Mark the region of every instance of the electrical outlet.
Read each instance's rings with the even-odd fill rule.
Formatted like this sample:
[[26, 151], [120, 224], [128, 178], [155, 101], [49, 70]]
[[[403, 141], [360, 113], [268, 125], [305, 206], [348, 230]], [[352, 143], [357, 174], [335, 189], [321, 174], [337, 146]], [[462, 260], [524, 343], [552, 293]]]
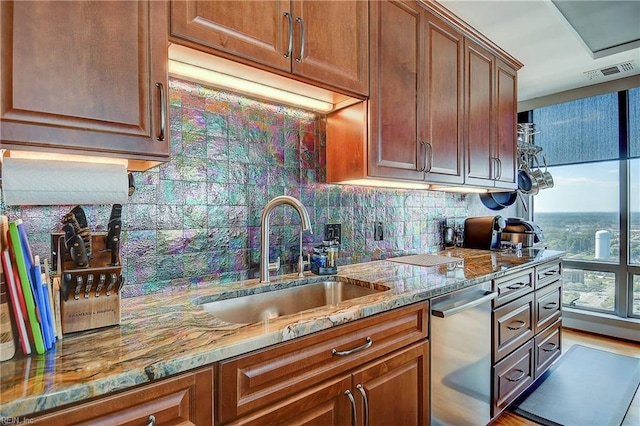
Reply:
[[326, 224], [325, 227], [325, 231], [324, 240], [327, 241], [336, 241], [337, 239], [338, 244], [341, 244], [341, 224]]
[[377, 241], [382, 241], [384, 238], [384, 229], [383, 222], [375, 222], [374, 225], [374, 240]]

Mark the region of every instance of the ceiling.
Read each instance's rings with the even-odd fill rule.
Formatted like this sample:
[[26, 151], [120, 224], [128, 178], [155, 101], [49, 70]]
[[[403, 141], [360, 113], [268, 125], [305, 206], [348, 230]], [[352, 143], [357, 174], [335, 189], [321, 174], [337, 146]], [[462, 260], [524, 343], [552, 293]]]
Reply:
[[[633, 0], [620, 1], [612, 0], [605, 1], [583, 0], [436, 0], [525, 65], [518, 73], [518, 98], [520, 102], [577, 88], [640, 74], [640, 2]], [[584, 41], [554, 3], [558, 3], [565, 13], [574, 12], [570, 19], [589, 42]], [[636, 38], [623, 46], [610, 46], [620, 42], [614, 35], [619, 35], [624, 40]], [[594, 45], [596, 39], [599, 52], [593, 53], [587, 45]]]

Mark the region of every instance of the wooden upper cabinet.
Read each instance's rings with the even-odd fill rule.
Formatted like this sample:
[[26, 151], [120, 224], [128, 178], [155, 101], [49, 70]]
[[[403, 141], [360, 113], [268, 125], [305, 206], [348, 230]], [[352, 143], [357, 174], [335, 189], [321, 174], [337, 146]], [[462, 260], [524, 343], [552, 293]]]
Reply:
[[[171, 35], [211, 48], [282, 70], [291, 71], [291, 53], [289, 53], [289, 23], [288, 16], [292, 16], [290, 0], [246, 1], [171, 0]], [[293, 20], [290, 25], [293, 29]]]
[[464, 183], [463, 165], [464, 157], [462, 130], [463, 112], [464, 39], [462, 33], [432, 14], [426, 13], [426, 28], [423, 50], [425, 57], [425, 65], [426, 71], [424, 91], [421, 95], [422, 100], [421, 109], [424, 115], [420, 117], [421, 140], [426, 143], [426, 181], [433, 183]]
[[516, 138], [517, 102], [517, 76], [515, 70], [479, 44], [467, 39], [465, 45], [466, 73], [465, 112], [466, 122], [465, 133], [467, 153], [466, 183], [487, 187], [510, 189], [516, 189]]
[[493, 155], [492, 147], [494, 138], [495, 126], [493, 120], [495, 115], [493, 98], [494, 90], [495, 57], [481, 46], [467, 39], [465, 45], [466, 70], [465, 75], [466, 80], [465, 91], [465, 134], [467, 154], [466, 173], [466, 183], [484, 185], [493, 180], [494, 174], [497, 168]]
[[369, 93], [369, 5], [367, 1], [322, 1], [294, 0], [293, 5], [294, 27], [294, 43], [292, 69], [293, 73], [326, 83], [336, 87], [343, 88], [365, 95]]
[[90, 2], [47, 2], [3, 1], [0, 6], [2, 42], [0, 124], [0, 138], [3, 148], [61, 152], [122, 157], [143, 162], [129, 165], [131, 169], [146, 168], [153, 164], [144, 162], [168, 161], [169, 147], [167, 103], [167, 34], [166, 3], [162, 1]]
[[500, 60], [496, 60], [496, 135], [494, 156], [498, 159], [499, 170], [496, 179], [496, 187], [502, 187], [508, 189], [513, 189], [517, 184], [517, 176], [516, 172], [517, 168], [516, 160], [517, 152], [517, 130], [516, 126], [517, 118], [517, 75], [515, 70]]
[[171, 38], [177, 43], [267, 69], [294, 75], [339, 90], [365, 95], [369, 94], [368, 55], [369, 44], [368, 33], [368, 2], [352, 0], [345, 1], [275, 0], [252, 2], [192, 0], [171, 0]]
[[426, 148], [420, 144], [418, 137], [419, 115], [419, 98], [424, 86], [424, 70], [423, 57], [420, 52], [423, 36], [424, 9], [416, 2], [406, 2], [379, 1], [370, 3], [371, 35], [371, 93], [369, 103], [369, 132], [368, 175], [376, 177], [417, 180], [424, 180], [423, 168]]

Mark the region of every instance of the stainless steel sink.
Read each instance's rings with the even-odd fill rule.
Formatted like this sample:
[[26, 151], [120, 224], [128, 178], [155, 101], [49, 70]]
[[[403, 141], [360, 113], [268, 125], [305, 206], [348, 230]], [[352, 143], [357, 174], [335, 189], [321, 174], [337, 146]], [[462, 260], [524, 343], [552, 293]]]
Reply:
[[369, 295], [388, 290], [388, 286], [375, 289], [344, 281], [326, 281], [301, 285], [288, 288], [205, 303], [201, 305], [207, 312], [226, 322], [240, 324], [257, 322], [295, 313], [318, 307], [335, 305], [342, 301]]

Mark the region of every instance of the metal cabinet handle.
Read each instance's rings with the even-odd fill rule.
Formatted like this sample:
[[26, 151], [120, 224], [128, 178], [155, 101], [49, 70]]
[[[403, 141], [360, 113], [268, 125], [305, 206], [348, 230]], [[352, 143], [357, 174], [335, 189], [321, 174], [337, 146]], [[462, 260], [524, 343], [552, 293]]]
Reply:
[[556, 275], [558, 272], [555, 270], [551, 270], [549, 271], [545, 271], [544, 274], [545, 276], [549, 276]]
[[154, 426], [156, 423], [156, 419], [154, 415], [150, 415], [148, 418], [146, 426]]
[[557, 305], [557, 303], [555, 302], [548, 302], [543, 308], [543, 309], [548, 310], [556, 309]]
[[287, 53], [283, 55], [285, 56], [283, 57], [288, 58], [291, 56], [293, 48], [293, 38], [294, 36], [293, 31], [294, 33], [293, 26], [293, 18], [291, 14], [287, 12], [284, 12], [284, 18], [285, 16], [288, 20], [289, 33], [288, 48]]
[[506, 379], [511, 382], [517, 382], [524, 378], [526, 374], [525, 371], [524, 371], [520, 369], [516, 369], [515, 372], [518, 372], [518, 376], [514, 377], [516, 378], [511, 378], [507, 376], [505, 376]]
[[305, 43], [306, 35], [304, 23], [302, 18], [300, 17], [296, 17], [296, 22], [300, 23], [301, 31], [301, 45], [300, 49], [299, 56], [296, 60], [298, 62], [302, 62], [304, 57], [305, 47]]
[[506, 287], [511, 290], [515, 290], [520, 289], [528, 285], [526, 284], [528, 283], [521, 282], [516, 283], [508, 286]]
[[362, 395], [364, 407], [364, 426], [368, 426], [369, 424], [369, 410], [368, 401], [367, 397], [366, 392], [362, 384], [358, 384], [356, 387]]
[[346, 390], [344, 393], [349, 399], [351, 404], [352, 414], [352, 426], [356, 426], [357, 422], [357, 418], [356, 405], [355, 400], [350, 390]]
[[427, 173], [431, 171], [433, 162], [433, 148], [431, 142], [421, 141], [419, 142], [425, 147], [425, 151], [424, 166], [421, 171], [425, 173]]
[[547, 344], [549, 345], [547, 349], [546, 350], [543, 346], [542, 351], [548, 352], [551, 352], [555, 350], [557, 348], [557, 344], [555, 343], [551, 343], [551, 342]]
[[525, 322], [521, 320], [516, 320], [518, 321], [513, 321], [509, 324], [518, 324], [517, 326], [513, 326], [509, 325], [506, 327], [510, 330], [518, 330], [524, 327], [526, 323]]
[[497, 172], [494, 178], [494, 180], [498, 180], [501, 178], [502, 172], [502, 167], [501, 160], [497, 157], [493, 157], [493, 159], [495, 163], [497, 166], [496, 168]]
[[165, 137], [166, 126], [167, 118], [166, 105], [164, 85], [160, 82], [156, 82], [156, 87], [158, 87], [160, 94], [160, 120], [161, 120], [159, 133], [157, 137], [157, 141], [164, 141]]
[[347, 356], [357, 352], [361, 351], [370, 347], [373, 343], [371, 338], [367, 336], [366, 341], [367, 342], [363, 345], [350, 350], [344, 351], [338, 351], [334, 348], [333, 350], [332, 348], [332, 355], [337, 356]]

